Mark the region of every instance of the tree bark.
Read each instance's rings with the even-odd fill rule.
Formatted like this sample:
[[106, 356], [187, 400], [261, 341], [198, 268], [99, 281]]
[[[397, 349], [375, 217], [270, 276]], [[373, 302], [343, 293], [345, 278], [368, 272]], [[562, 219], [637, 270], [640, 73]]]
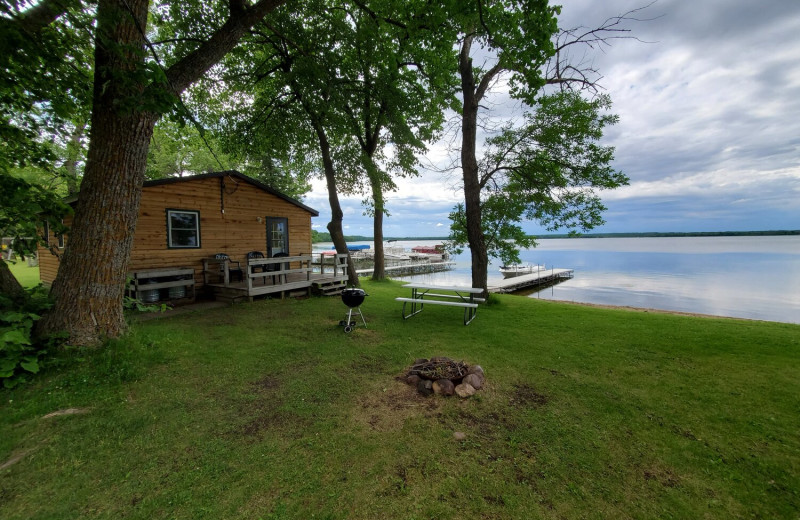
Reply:
[[88, 123], [84, 120], [75, 123], [75, 127], [66, 146], [67, 158], [64, 164], [65, 176], [67, 186], [68, 196], [76, 195], [79, 191], [79, 180], [77, 170], [78, 161], [80, 156], [81, 148], [81, 141]]
[[16, 302], [21, 301], [24, 295], [24, 291], [19, 282], [10, 270], [7, 263], [0, 257], [0, 293], [10, 298]]
[[328, 192], [329, 203], [331, 208], [331, 221], [326, 225], [337, 253], [342, 254], [347, 254], [349, 284], [355, 287], [359, 287], [360, 285], [354, 263], [351, 257], [344, 237], [342, 224], [343, 220], [343, 211], [340, 204], [336, 185], [335, 170], [332, 159], [330, 144], [324, 130], [318, 121], [313, 121], [312, 123], [318, 138], [322, 157]]
[[247, 29], [284, 1], [262, 0], [247, 9], [241, 1], [230, 1], [230, 18], [207, 42], [172, 66], [166, 73], [168, 83], [148, 83], [144, 70], [145, 36], [149, 0], [99, 0], [97, 12], [97, 34], [95, 44], [95, 70], [90, 142], [85, 171], [69, 238], [52, 290], [55, 306], [38, 324], [38, 334], [67, 331], [71, 345], [97, 345], [105, 338], [118, 337], [125, 329], [122, 307], [125, 280], [138, 216], [142, 184], [144, 180], [148, 148], [154, 125], [161, 115], [158, 108], [168, 94], [178, 95], [232, 49]]
[[149, 143], [158, 114], [133, 107], [123, 108], [119, 106], [119, 100], [133, 100], [142, 95], [146, 85], [133, 81], [130, 74], [142, 69], [143, 61], [144, 37], [138, 27], [145, 27], [149, 0], [128, 0], [126, 8], [114, 1], [101, 1], [98, 6], [98, 23], [95, 54], [95, 71], [90, 144], [85, 171], [67, 247], [61, 260], [51, 293], [55, 300], [54, 308], [39, 323], [39, 331], [45, 333], [63, 331], [68, 332], [70, 344], [95, 345], [105, 337], [118, 337], [125, 329], [122, 306], [125, 278], [136, 224]]
[[53, 22], [68, 10], [79, 6], [81, 2], [78, 0], [44, 0], [37, 3], [32, 7], [23, 12], [17, 17], [11, 20], [30, 35], [34, 35]]
[[377, 180], [374, 175], [371, 178], [372, 194], [374, 206], [373, 225], [374, 249], [374, 262], [372, 280], [383, 280], [386, 278], [385, 273], [385, 260], [383, 242], [383, 228], [384, 206], [383, 190], [379, 178]]
[[477, 117], [481, 92], [476, 87], [470, 52], [472, 37], [468, 36], [463, 42], [459, 62], [459, 71], [461, 78], [463, 99], [462, 114], [462, 136], [461, 159], [464, 188], [467, 235], [471, 254], [472, 286], [484, 289], [484, 297], [488, 292], [487, 287], [488, 255], [481, 224], [481, 209], [479, 171], [476, 155], [477, 127]]

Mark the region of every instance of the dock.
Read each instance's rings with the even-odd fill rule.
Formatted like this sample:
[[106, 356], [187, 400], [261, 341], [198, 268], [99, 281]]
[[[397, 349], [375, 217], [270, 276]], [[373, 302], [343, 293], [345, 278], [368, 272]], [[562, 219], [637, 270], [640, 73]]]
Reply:
[[[423, 274], [446, 271], [454, 268], [456, 262], [448, 261], [442, 262], [406, 263], [384, 267], [386, 275], [405, 276], [417, 274]], [[373, 268], [356, 269], [358, 276], [368, 276], [372, 274]]]
[[509, 293], [533, 287], [554, 283], [573, 278], [574, 274], [574, 269], [564, 269], [555, 268], [544, 270], [534, 273], [508, 278], [493, 284], [488, 287], [489, 293]]

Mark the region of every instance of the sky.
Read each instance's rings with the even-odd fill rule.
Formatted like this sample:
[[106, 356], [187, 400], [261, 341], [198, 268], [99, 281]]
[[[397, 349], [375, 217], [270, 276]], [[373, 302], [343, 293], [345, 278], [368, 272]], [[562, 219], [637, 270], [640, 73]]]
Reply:
[[[596, 27], [610, 17], [644, 6], [626, 26], [636, 38], [620, 39], [585, 56], [602, 75], [600, 84], [613, 101], [613, 111], [621, 121], [607, 131], [602, 143], [616, 148], [613, 166], [630, 177], [630, 185], [602, 193], [606, 223], [593, 232], [747, 231], [756, 230], [800, 229], [800, 3], [795, 0], [659, 0], [647, 7], [648, 0], [562, 0], [559, 27]], [[389, 216], [384, 220], [384, 235], [397, 237], [448, 236], [450, 210], [464, 198], [457, 181], [461, 171], [448, 175], [422, 169], [419, 177], [400, 182], [398, 190], [386, 195]], [[342, 197], [345, 234], [372, 236], [372, 219], [363, 215], [362, 196]], [[313, 221], [314, 228], [323, 232], [331, 217], [324, 182], [318, 180], [304, 202], [321, 212]], [[445, 160], [444, 143], [431, 146], [424, 163], [439, 164]], [[531, 234], [549, 233], [536, 222], [525, 222], [522, 227]], [[501, 89], [495, 99], [501, 104], [504, 97]], [[520, 107], [509, 104], [506, 110], [511, 113]]]

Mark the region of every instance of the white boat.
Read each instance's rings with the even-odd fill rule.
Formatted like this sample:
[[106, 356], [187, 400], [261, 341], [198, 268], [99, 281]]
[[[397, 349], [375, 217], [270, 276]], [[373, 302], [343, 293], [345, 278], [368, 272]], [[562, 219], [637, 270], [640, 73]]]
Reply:
[[538, 264], [509, 264], [511, 265], [501, 266], [499, 270], [503, 274], [504, 278], [510, 278], [518, 276], [536, 273], [545, 270], [545, 266]]

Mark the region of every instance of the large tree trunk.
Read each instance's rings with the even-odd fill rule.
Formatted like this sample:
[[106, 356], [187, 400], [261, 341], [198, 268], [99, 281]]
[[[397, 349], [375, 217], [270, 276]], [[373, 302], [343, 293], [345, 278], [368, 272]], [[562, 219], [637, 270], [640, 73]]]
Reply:
[[372, 189], [372, 194], [374, 206], [373, 225], [374, 247], [374, 265], [373, 269], [372, 280], [385, 280], [385, 262], [383, 242], [383, 228], [384, 206], [384, 201], [382, 188], [379, 179], [371, 179]]
[[158, 114], [142, 110], [135, 106], [120, 106], [119, 100], [133, 100], [141, 97], [147, 85], [131, 77], [144, 66], [144, 38], [137, 26], [145, 28], [149, 0], [128, 0], [126, 6], [108, 1], [99, 3], [91, 135], [86, 167], [67, 247], [61, 260], [58, 274], [52, 288], [55, 306], [39, 323], [40, 332], [67, 331], [70, 343], [84, 345], [96, 344], [105, 337], [118, 337], [125, 328], [122, 306], [125, 279], [136, 224], [149, 143]]
[[487, 292], [488, 255], [481, 224], [481, 210], [479, 170], [476, 155], [477, 125], [477, 116], [480, 99], [480, 91], [476, 92], [476, 87], [472, 65], [472, 61], [469, 55], [471, 43], [471, 37], [467, 37], [462, 45], [459, 67], [462, 85], [463, 100], [462, 115], [462, 139], [461, 158], [464, 188], [467, 235], [471, 254], [472, 286], [484, 289], [484, 297]]
[[337, 253], [348, 255], [348, 270], [349, 284], [356, 287], [360, 286], [357, 272], [353, 261], [349, 254], [348, 248], [344, 237], [342, 224], [343, 220], [343, 211], [340, 204], [336, 184], [335, 171], [331, 155], [330, 143], [325, 132], [320, 123], [316, 121], [312, 123], [318, 138], [322, 157], [328, 192], [329, 203], [331, 208], [331, 221], [326, 225]]
[[24, 295], [24, 291], [19, 282], [10, 270], [7, 263], [0, 257], [0, 294], [1, 294], [10, 298], [14, 301], [21, 301]]
[[144, 65], [146, 31], [149, 0], [100, 0], [98, 4], [95, 49], [95, 70], [90, 143], [85, 171], [69, 238], [52, 290], [55, 306], [38, 324], [38, 333], [67, 332], [71, 344], [96, 345], [106, 338], [119, 336], [125, 327], [122, 311], [122, 299], [133, 237], [136, 226], [149, 142], [160, 110], [166, 110], [169, 96], [177, 96], [233, 48], [245, 32], [285, 0], [260, 0], [248, 8], [242, 0], [230, 0], [230, 19], [195, 50], [179, 60], [166, 71], [167, 81], [150, 83]]

